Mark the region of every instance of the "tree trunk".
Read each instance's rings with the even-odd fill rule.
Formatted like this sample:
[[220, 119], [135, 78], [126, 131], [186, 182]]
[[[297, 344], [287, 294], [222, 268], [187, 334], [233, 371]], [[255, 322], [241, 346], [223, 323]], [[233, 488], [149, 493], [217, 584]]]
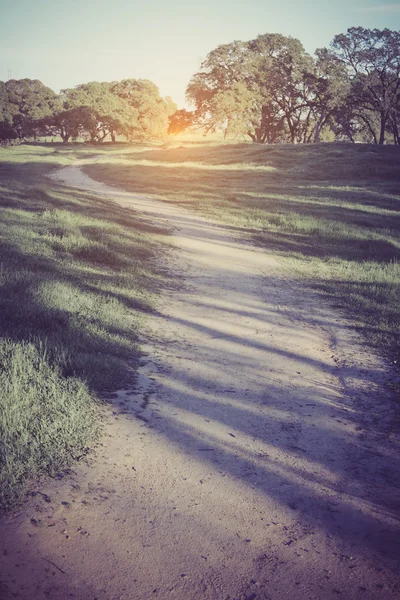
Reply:
[[313, 143], [320, 143], [320, 137], [322, 128], [324, 124], [324, 119], [317, 121], [314, 127], [313, 138]]
[[380, 134], [379, 141], [379, 145], [383, 145], [385, 140], [385, 134], [386, 120], [386, 116], [384, 112], [381, 112]]
[[[359, 117], [367, 126], [373, 138], [374, 142], [374, 144], [378, 144], [378, 141], [375, 133], [371, 125], [368, 120], [364, 116], [360, 114]], [[352, 141], [354, 141], [353, 138]]]
[[400, 145], [400, 138], [398, 125], [395, 115], [392, 120], [393, 130], [393, 134], [394, 144], [396, 145]]
[[256, 134], [256, 139], [253, 141], [256, 141], [258, 143], [262, 143], [262, 134], [261, 127], [259, 128], [257, 128], [255, 132]]
[[286, 118], [289, 129], [290, 135], [290, 140], [292, 144], [295, 144], [296, 142], [296, 134], [295, 127], [289, 115], [287, 115]]
[[109, 132], [104, 129], [100, 129], [97, 134], [97, 141], [101, 143], [104, 141], [108, 134], [108, 133]]

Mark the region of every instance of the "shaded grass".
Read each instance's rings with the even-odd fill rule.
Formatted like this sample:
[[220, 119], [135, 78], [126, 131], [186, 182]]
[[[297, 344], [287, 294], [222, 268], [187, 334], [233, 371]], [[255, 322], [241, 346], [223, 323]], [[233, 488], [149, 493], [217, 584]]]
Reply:
[[87, 450], [99, 431], [94, 400], [133, 381], [139, 354], [138, 335], [145, 313], [153, 309], [157, 292], [166, 284], [155, 262], [165, 233], [136, 218], [133, 212], [87, 193], [48, 183], [45, 175], [61, 165], [84, 160], [89, 175], [104, 182], [185, 206], [220, 220], [226, 226], [279, 256], [294, 278], [298, 277], [320, 290], [329, 302], [346, 310], [370, 343], [400, 365], [400, 153], [398, 148], [357, 145], [279, 146], [265, 147], [248, 144], [198, 143], [175, 147], [115, 144], [95, 148], [81, 144], [29, 145], [0, 150], [0, 378], [4, 393], [0, 404], [0, 505], [10, 506], [20, 498], [29, 477], [55, 471]]
[[[81, 455], [96, 438], [99, 428], [95, 407], [96, 400], [115, 390], [132, 384], [140, 354], [138, 334], [146, 313], [154, 309], [157, 294], [164, 284], [164, 277], [156, 265], [156, 257], [161, 248], [164, 232], [135, 217], [134, 212], [91, 194], [50, 183], [44, 176], [56, 166], [51, 160], [34, 161], [34, 151], [41, 153], [43, 148], [16, 147], [2, 153], [0, 165], [0, 375], [2, 390], [0, 408], [0, 507], [10, 507], [21, 497], [29, 479], [45, 472], [54, 472], [73, 458]], [[63, 165], [65, 156], [58, 158]]]
[[70, 461], [79, 457], [95, 439], [99, 429], [93, 400], [86, 385], [78, 377], [62, 377], [62, 365], [58, 366], [48, 359], [45, 346], [38, 343], [16, 343], [12, 340], [0, 339], [0, 383], [2, 392], [0, 417], [0, 504], [1, 508], [13, 506], [25, 491], [27, 481], [30, 477], [46, 472], [55, 473]]
[[369, 341], [400, 365], [400, 151], [397, 147], [350, 144], [327, 144], [304, 146], [258, 146], [250, 144], [213, 144], [209, 146], [199, 144], [128, 154], [104, 157], [99, 165], [89, 164], [83, 169], [92, 177], [127, 189], [186, 206], [220, 220], [236, 231], [248, 236], [256, 243], [276, 253], [292, 272], [322, 290], [335, 306], [342, 306], [367, 336]]

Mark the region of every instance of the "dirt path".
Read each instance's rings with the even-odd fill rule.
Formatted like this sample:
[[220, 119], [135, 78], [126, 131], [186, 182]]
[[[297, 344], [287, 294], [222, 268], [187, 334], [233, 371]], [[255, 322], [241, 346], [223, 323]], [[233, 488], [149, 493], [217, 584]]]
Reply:
[[120, 391], [112, 409], [104, 409], [105, 436], [95, 455], [43, 486], [19, 514], [3, 519], [0, 532], [2, 598], [105, 600], [199, 600], [392, 599], [399, 595], [399, 442], [393, 432], [394, 407], [382, 388], [387, 376], [384, 363], [366, 352], [355, 333], [314, 294], [290, 277], [272, 256], [243, 242], [227, 228], [172, 206], [114, 190], [91, 180], [75, 166], [58, 171], [57, 181], [105, 194], [161, 223], [174, 226], [177, 250], [170, 268], [173, 277], [180, 277], [177, 292], [166, 292], [160, 312], [149, 319], [145, 334], [147, 359], [143, 361], [137, 389]]

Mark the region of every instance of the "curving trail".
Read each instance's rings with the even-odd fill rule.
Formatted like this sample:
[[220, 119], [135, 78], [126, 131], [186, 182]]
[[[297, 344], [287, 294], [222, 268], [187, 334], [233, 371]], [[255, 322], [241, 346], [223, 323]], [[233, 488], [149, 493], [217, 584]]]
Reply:
[[173, 227], [176, 250], [167, 266], [179, 285], [164, 295], [159, 313], [149, 317], [143, 343], [147, 356], [141, 367], [137, 389], [119, 391], [112, 408], [104, 408], [105, 434], [96, 454], [58, 479], [46, 483], [18, 514], [2, 520], [0, 527], [0, 597], [29, 600], [153, 600], [213, 600], [394, 599], [400, 593], [399, 564], [399, 441], [394, 432], [395, 404], [384, 391], [388, 371], [382, 360], [370, 354], [345, 321], [263, 250], [249, 245], [229, 228], [170, 205], [111, 188], [90, 179], [75, 165], [60, 170], [54, 178], [60, 183], [93, 191], [130, 207], [154, 222]]

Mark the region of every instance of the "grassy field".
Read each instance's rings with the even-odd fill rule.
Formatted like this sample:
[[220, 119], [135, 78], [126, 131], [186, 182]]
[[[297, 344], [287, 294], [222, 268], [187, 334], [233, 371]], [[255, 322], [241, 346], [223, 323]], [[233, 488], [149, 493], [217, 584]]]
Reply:
[[370, 343], [396, 365], [400, 363], [400, 148], [357, 145], [263, 146], [194, 141], [161, 146], [120, 144], [95, 147], [82, 144], [23, 146], [0, 150], [0, 376], [2, 392], [0, 407], [0, 507], [12, 506], [23, 495], [28, 479], [46, 472], [54, 473], [71, 460], [84, 454], [99, 433], [96, 400], [132, 382], [140, 353], [137, 335], [147, 312], [153, 309], [157, 294], [166, 284], [157, 263], [157, 256], [167, 249], [165, 233], [135, 218], [134, 212], [87, 193], [74, 191], [51, 182], [44, 176], [54, 169], [83, 159], [85, 171], [94, 178], [130, 190], [182, 205], [214, 217], [277, 256], [286, 272], [319, 292], [331, 304], [344, 310]]
[[87, 147], [56, 148], [48, 146], [22, 146], [0, 150], [0, 379], [2, 391], [0, 405], [0, 508], [12, 507], [22, 496], [29, 479], [46, 472], [54, 473], [74, 459], [83, 455], [99, 434], [97, 400], [133, 381], [139, 356], [138, 333], [147, 312], [153, 309], [156, 295], [163, 286], [163, 276], [156, 264], [157, 253], [165, 249], [161, 238], [165, 233], [135, 218], [134, 213], [87, 193], [80, 193], [53, 183], [44, 176], [52, 170], [82, 157], [89, 159], [94, 150]]
[[182, 205], [217, 218], [280, 257], [284, 267], [289, 267], [293, 276], [300, 277], [311, 286], [321, 292], [331, 304], [342, 308], [371, 344], [386, 355], [394, 364], [400, 364], [400, 171], [400, 148], [352, 144], [327, 144], [300, 146], [262, 146], [250, 144], [192, 143], [178, 143], [168, 147], [145, 149], [135, 148], [120, 155], [116, 149], [97, 163], [85, 166], [86, 172], [95, 179]]

